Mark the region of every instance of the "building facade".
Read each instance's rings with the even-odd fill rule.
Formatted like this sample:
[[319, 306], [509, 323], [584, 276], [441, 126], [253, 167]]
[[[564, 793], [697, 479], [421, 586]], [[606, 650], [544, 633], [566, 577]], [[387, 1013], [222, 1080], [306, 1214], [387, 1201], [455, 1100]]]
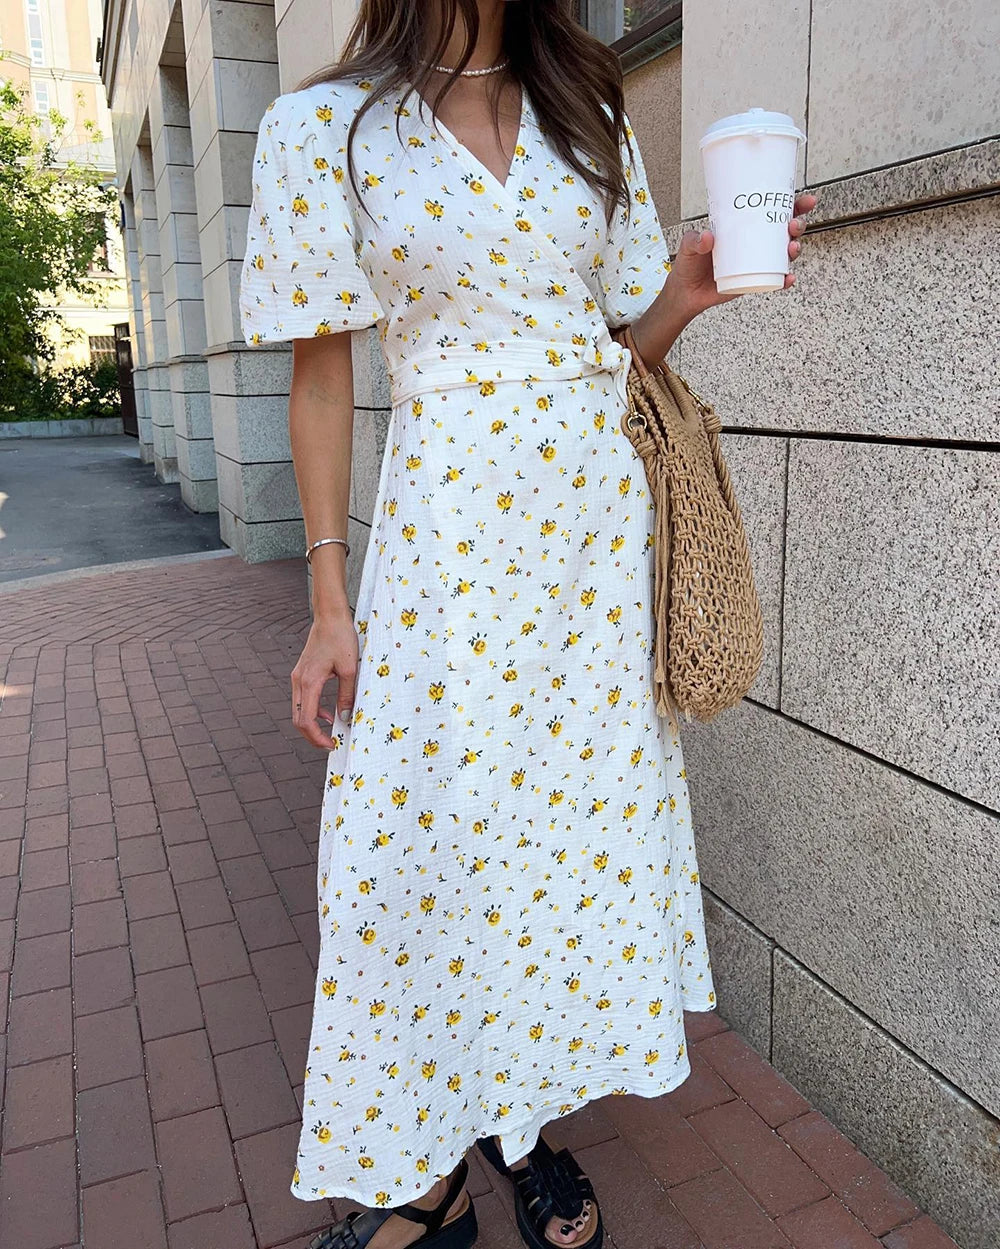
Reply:
[[[0, 76], [27, 92], [28, 105], [39, 119], [45, 134], [50, 134], [49, 118], [54, 112], [66, 117], [69, 123], [58, 140], [57, 164], [61, 167], [71, 160], [97, 170], [112, 182], [116, 172], [110, 112], [96, 57], [102, 22], [101, 0], [0, 0]], [[114, 357], [113, 325], [127, 321], [129, 302], [125, 279], [124, 248], [120, 225], [111, 217], [105, 222], [106, 244], [97, 253], [88, 276], [97, 294], [85, 296], [72, 292], [56, 292], [49, 306], [58, 312], [62, 326], [53, 336], [56, 349], [53, 368]]]
[[[629, 108], [673, 251], [684, 230], [707, 225], [698, 140], [711, 120], [756, 105], [788, 112], [807, 133], [796, 184], [820, 195], [793, 291], [746, 297], [702, 315], [680, 338], [671, 360], [716, 405], [750, 534], [768, 629], [765, 667], [741, 708], [684, 733], [721, 1013], [968, 1249], [988, 1249], [1000, 1224], [1000, 1020], [994, 987], [1000, 962], [998, 659], [1000, 498], [997, 284], [1000, 244], [1000, 9], [988, 0], [912, 0], [901, 23], [897, 0], [695, 0], [683, 4], [585, 0], [581, 16], [622, 51]], [[243, 346], [237, 307], [256, 130], [268, 101], [335, 57], [354, 15], [354, 0], [106, 0], [102, 57], [125, 217], [141, 438], [162, 478], [177, 477], [190, 507], [218, 511], [223, 539], [248, 562], [302, 553], [303, 535], [286, 428], [291, 349]], [[375, 331], [354, 336], [356, 407], [350, 526], [352, 588], [358, 585], [390, 409]]]

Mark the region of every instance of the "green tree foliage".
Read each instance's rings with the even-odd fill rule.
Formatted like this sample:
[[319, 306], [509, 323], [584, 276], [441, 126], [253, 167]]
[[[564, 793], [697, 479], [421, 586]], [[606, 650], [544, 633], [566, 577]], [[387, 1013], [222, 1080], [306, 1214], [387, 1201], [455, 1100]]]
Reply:
[[59, 142], [69, 120], [54, 109], [49, 115], [50, 133], [46, 135], [41, 119], [33, 114], [25, 89], [3, 79], [0, 56], [0, 408], [10, 408], [10, 400], [24, 391], [28, 374], [34, 374], [55, 357], [54, 330], [58, 330], [62, 320], [54, 309], [44, 306], [68, 291], [91, 297], [100, 294], [101, 284], [87, 273], [99, 245], [104, 242], [105, 219], [118, 208], [115, 187], [101, 185], [105, 175], [98, 170], [60, 157]]

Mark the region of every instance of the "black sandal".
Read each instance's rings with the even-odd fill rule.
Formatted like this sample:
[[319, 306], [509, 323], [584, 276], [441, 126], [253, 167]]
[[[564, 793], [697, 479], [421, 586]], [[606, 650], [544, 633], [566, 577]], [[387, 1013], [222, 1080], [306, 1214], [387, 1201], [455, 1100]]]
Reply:
[[545, 1230], [551, 1217], [573, 1221], [584, 1212], [584, 1201], [589, 1199], [598, 1214], [594, 1233], [585, 1241], [576, 1242], [567, 1249], [600, 1249], [603, 1241], [603, 1222], [592, 1184], [568, 1149], [563, 1148], [556, 1154], [541, 1136], [527, 1157], [526, 1165], [515, 1170], [506, 1165], [494, 1137], [476, 1139], [476, 1144], [497, 1171], [513, 1182], [517, 1225], [523, 1240], [532, 1249], [554, 1249], [554, 1242], [546, 1237]]
[[452, 1175], [445, 1195], [435, 1208], [425, 1210], [411, 1204], [352, 1212], [309, 1242], [308, 1249], [364, 1249], [380, 1227], [394, 1214], [425, 1224], [426, 1232], [413, 1244], [423, 1249], [470, 1249], [478, 1237], [478, 1225], [474, 1205], [470, 1196], [465, 1210], [446, 1224], [444, 1220], [449, 1207], [453, 1204], [468, 1176], [468, 1162], [464, 1157]]

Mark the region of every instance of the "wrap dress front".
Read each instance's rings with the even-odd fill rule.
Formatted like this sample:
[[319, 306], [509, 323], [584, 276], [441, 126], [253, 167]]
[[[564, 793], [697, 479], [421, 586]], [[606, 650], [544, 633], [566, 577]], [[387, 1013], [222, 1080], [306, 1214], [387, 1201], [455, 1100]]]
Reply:
[[609, 1093], [659, 1096], [690, 1074], [681, 1011], [715, 1008], [681, 743], [655, 713], [651, 682], [652, 508], [641, 463], [621, 428], [629, 354], [608, 332], [637, 318], [661, 288], [670, 263], [635, 137], [625, 157], [632, 202], [607, 224], [602, 203], [554, 151], [524, 91], [516, 155], [503, 185], [407, 91], [381, 97], [362, 120], [355, 140], [359, 193], [347, 177], [346, 129], [372, 84], [350, 79], [278, 95], [260, 124], [240, 304], [245, 342], [258, 344], [378, 326], [391, 388], [391, 415], [355, 612], [361, 658], [352, 721], [334, 728], [322, 809], [317, 878], [320, 945], [299, 1148], [290, 1191], [301, 1199], [347, 1195], [370, 1207], [412, 1200], [453, 1168], [477, 1136], [497, 1135], [508, 1162], [526, 1154], [545, 1123]]

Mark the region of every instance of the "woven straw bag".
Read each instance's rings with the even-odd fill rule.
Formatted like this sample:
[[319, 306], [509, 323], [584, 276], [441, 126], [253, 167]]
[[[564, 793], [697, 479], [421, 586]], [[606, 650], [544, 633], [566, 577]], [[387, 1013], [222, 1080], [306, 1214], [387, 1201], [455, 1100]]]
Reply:
[[746, 535], [719, 439], [721, 423], [713, 408], [663, 361], [653, 370], [648, 369], [636, 349], [629, 327], [619, 337], [632, 355], [627, 381], [629, 406], [620, 423], [642, 460], [655, 509], [654, 582], [654, 693], [658, 715], [668, 716], [676, 733], [678, 709], [687, 720], [709, 721], [720, 712], [737, 705], [756, 680], [763, 657], [763, 623]]

